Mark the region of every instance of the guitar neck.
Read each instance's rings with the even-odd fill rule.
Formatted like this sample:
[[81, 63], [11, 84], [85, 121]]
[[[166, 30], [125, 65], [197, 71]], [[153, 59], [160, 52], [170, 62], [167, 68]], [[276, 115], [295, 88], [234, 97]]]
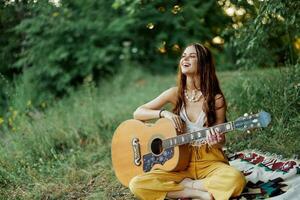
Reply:
[[163, 140], [163, 144], [162, 145], [165, 149], [181, 145], [189, 143], [193, 141], [201, 139], [205, 139], [207, 134], [209, 134], [210, 130], [212, 129], [219, 132], [226, 133], [234, 130], [235, 129], [233, 123], [234, 122], [226, 122], [228, 123], [219, 124], [214, 126], [189, 133], [182, 134], [175, 137], [170, 138]]

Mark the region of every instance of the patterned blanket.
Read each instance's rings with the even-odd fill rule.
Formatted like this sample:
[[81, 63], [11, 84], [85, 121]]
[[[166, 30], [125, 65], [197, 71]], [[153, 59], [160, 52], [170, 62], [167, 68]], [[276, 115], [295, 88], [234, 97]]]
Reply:
[[240, 196], [236, 198], [232, 198], [232, 200], [249, 200], [258, 199], [281, 200], [300, 200], [300, 168], [299, 161], [295, 160], [285, 160], [278, 158], [278, 156], [265, 155], [261, 153], [252, 152], [248, 152], [240, 152], [230, 155], [229, 156], [230, 164], [239, 170], [243, 172], [248, 182], [243, 192]]

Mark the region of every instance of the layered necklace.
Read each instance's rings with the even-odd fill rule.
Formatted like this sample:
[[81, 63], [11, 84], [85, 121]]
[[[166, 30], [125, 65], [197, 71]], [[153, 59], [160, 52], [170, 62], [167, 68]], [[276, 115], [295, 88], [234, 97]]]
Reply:
[[189, 96], [187, 91], [185, 88], [184, 92], [186, 99], [190, 102], [197, 102], [201, 99], [202, 93], [200, 90], [192, 90], [191, 95]]

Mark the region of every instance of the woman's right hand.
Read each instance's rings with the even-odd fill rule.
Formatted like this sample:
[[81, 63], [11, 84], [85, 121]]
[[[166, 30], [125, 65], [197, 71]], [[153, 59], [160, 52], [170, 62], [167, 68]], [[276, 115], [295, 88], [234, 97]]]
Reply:
[[168, 119], [171, 120], [175, 128], [178, 132], [183, 133], [184, 129], [184, 125], [182, 119], [180, 118], [181, 117], [173, 113], [166, 110], [165, 110], [161, 112], [161, 116], [163, 116], [163, 117]]

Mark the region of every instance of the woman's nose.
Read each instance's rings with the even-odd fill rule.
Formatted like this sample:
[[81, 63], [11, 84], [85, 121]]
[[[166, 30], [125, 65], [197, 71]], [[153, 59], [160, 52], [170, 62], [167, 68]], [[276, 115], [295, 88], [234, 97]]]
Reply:
[[185, 56], [184, 59], [184, 60], [188, 60], [189, 58], [189, 56]]

